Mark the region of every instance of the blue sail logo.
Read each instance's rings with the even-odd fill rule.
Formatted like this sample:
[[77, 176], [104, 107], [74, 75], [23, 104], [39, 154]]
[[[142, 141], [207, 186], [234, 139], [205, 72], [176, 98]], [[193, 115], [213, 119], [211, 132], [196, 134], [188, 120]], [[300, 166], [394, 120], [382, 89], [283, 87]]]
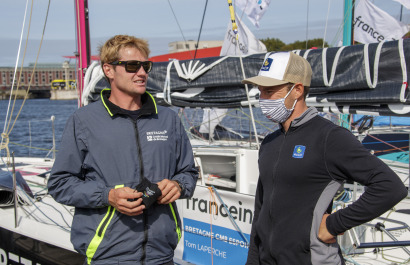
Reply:
[[271, 58], [267, 58], [263, 64], [263, 65], [260, 70], [263, 71], [269, 71], [271, 64], [272, 66], [273, 59]]
[[293, 156], [291, 157], [296, 158], [303, 158], [304, 156], [305, 151], [306, 147], [302, 145], [296, 145], [293, 152]]

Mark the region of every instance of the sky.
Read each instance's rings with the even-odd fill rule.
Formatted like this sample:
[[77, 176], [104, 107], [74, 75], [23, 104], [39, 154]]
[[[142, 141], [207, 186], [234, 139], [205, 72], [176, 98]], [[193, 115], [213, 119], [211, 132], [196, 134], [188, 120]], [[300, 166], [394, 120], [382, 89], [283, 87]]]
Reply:
[[[99, 46], [103, 44], [105, 40], [117, 34], [124, 34], [133, 35], [148, 40], [152, 56], [169, 53], [169, 42], [188, 40], [198, 40], [205, 6], [206, 10], [200, 40], [223, 40], [230, 19], [230, 15], [227, 0], [169, 0], [88, 0], [91, 44], [92, 55], [97, 55]], [[36, 60], [44, 27], [48, 4], [49, 8], [43, 40], [38, 58], [38, 63], [63, 63], [66, 59], [62, 56], [72, 56], [76, 50], [74, 0], [37, 0], [33, 1], [23, 0], [0, 0], [0, 7], [1, 12], [0, 21], [0, 66], [12, 66], [32, 63]], [[330, 45], [335, 46], [341, 39], [342, 32], [343, 0], [271, 0], [270, 5], [260, 22], [260, 28], [253, 26], [245, 16], [241, 19], [258, 39], [277, 38], [286, 43], [316, 38], [324, 38]], [[374, 4], [399, 20], [401, 7], [399, 3], [392, 0], [369, 0]], [[403, 8], [402, 23], [410, 24], [410, 10]], [[19, 57], [19, 45], [21, 36], [23, 36]], [[240, 17], [241, 13], [238, 8], [236, 11]], [[27, 14], [25, 19], [25, 10], [27, 5]], [[27, 34], [28, 41], [26, 46]], [[22, 33], [24, 20], [24, 29]]]

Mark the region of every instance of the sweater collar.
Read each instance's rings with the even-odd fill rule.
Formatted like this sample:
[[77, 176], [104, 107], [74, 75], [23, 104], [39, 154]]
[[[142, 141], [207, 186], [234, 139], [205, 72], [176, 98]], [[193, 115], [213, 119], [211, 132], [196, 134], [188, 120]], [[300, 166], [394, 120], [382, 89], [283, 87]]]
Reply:
[[310, 107], [303, 113], [297, 118], [294, 119], [291, 123], [291, 127], [297, 127], [307, 122], [319, 114], [316, 108], [314, 107]]
[[[107, 88], [101, 91], [100, 97], [104, 106], [109, 114], [110, 116], [119, 115], [124, 115], [126, 114], [123, 109], [116, 105], [110, 101], [108, 99], [111, 93], [111, 89]], [[146, 91], [141, 97], [142, 105], [141, 110], [140, 108], [141, 114], [139, 115], [147, 115], [156, 114], [158, 113], [156, 103], [152, 95]]]
[[[309, 107], [306, 111], [292, 121], [288, 130], [294, 129], [306, 123], [318, 115], [318, 112], [316, 108], [314, 107]], [[283, 131], [283, 127], [280, 123], [281, 130]]]

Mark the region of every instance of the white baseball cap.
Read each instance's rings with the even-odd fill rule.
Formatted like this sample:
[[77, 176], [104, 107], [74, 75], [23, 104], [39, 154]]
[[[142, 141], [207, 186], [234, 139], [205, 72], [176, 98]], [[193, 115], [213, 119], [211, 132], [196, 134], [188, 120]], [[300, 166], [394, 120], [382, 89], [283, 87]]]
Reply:
[[301, 83], [305, 86], [310, 86], [311, 81], [312, 71], [311, 67], [308, 61], [302, 57], [292, 52], [277, 52], [269, 55], [265, 60], [257, 76], [256, 76], [242, 80], [242, 84], [253, 84], [259, 86], [263, 86], [268, 87], [275, 86], [288, 83]]

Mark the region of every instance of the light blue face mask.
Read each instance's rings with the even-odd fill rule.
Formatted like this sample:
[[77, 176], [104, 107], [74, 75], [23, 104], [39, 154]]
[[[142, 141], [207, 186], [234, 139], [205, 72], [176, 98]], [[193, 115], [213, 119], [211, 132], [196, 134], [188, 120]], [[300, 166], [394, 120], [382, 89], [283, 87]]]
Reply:
[[284, 98], [272, 100], [270, 99], [259, 99], [259, 103], [263, 114], [270, 120], [276, 123], [282, 123], [286, 121], [289, 117], [293, 111], [297, 101], [296, 99], [291, 109], [287, 109], [285, 105], [285, 100], [290, 93], [293, 89], [295, 85], [293, 85], [291, 89], [289, 91]]

